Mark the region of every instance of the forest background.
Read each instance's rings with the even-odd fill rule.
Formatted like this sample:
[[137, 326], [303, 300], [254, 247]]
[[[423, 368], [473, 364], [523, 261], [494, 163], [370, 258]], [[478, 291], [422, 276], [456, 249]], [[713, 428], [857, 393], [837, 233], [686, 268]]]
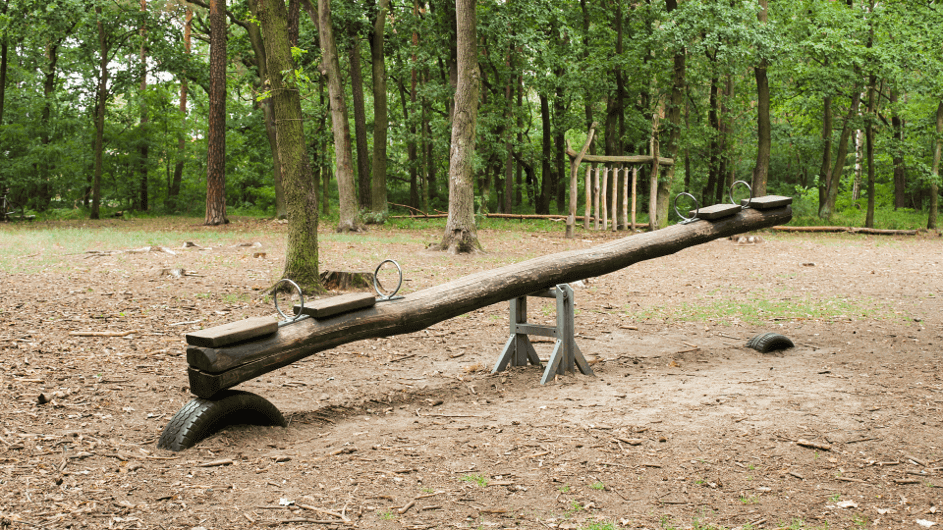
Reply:
[[[561, 213], [568, 211], [570, 168], [567, 143], [580, 150], [593, 123], [598, 124], [587, 153], [602, 155], [657, 155], [674, 158], [674, 165], [658, 174], [660, 224], [672, 221], [667, 198], [688, 190], [704, 204], [725, 201], [729, 184], [742, 179], [767, 192], [795, 196], [796, 223], [916, 228], [936, 225], [943, 102], [943, 12], [936, 1], [776, 1], [653, 0], [644, 2], [569, 0], [478, 0], [475, 5], [479, 92], [473, 166], [474, 212]], [[322, 215], [343, 224], [345, 201], [354, 200], [355, 223], [385, 223], [390, 213], [441, 212], [449, 208], [449, 156], [459, 57], [455, 2], [386, 0], [289, 0], [285, 6], [293, 64], [272, 74], [259, 0], [216, 1], [0, 0], [0, 188], [21, 211], [51, 218], [162, 214], [206, 215], [207, 224], [225, 222], [226, 215], [286, 216], [272, 86], [283, 82], [300, 96], [303, 136]], [[335, 48], [339, 100], [330, 95], [325, 10]], [[222, 68], [210, 68], [210, 41], [223, 42]], [[339, 168], [344, 158], [335, 150], [347, 140], [352, 183]], [[224, 125], [213, 136], [211, 116], [222, 98]], [[643, 183], [651, 177], [651, 164], [639, 168]], [[648, 211], [648, 193], [641, 193], [640, 211]], [[342, 100], [350, 112], [332, 115]], [[212, 97], [214, 81], [225, 90]]]

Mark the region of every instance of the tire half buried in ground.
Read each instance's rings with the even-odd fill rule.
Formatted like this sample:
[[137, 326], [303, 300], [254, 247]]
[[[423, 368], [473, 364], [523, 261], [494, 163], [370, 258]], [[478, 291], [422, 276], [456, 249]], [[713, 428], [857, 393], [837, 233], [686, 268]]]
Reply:
[[770, 332], [757, 335], [747, 342], [746, 346], [763, 353], [769, 353], [774, 351], [786, 349], [794, 347], [794, 343], [788, 338], [779, 334]]
[[226, 390], [211, 399], [194, 398], [176, 413], [165, 428], [158, 442], [158, 447], [175, 451], [183, 451], [227, 426], [242, 424], [287, 426], [282, 414], [272, 403], [258, 395], [242, 391]]

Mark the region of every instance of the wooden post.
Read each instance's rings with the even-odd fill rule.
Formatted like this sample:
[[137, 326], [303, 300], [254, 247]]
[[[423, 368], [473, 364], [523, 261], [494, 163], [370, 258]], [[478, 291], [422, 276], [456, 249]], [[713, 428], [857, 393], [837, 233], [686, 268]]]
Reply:
[[659, 166], [659, 144], [657, 139], [658, 123], [658, 113], [656, 112], [653, 118], [652, 135], [650, 143], [652, 156], [653, 160], [652, 165], [650, 189], [650, 202], [649, 207], [650, 227], [652, 231], [656, 230], [658, 225], [657, 218], [657, 197]]
[[623, 208], [622, 225], [624, 230], [627, 230], [629, 226], [628, 218], [629, 212], [629, 207], [628, 202], [629, 198], [629, 168], [625, 166], [623, 176]]
[[611, 205], [612, 227], [612, 232], [617, 232], [618, 218], [617, 204], [619, 185], [619, 167], [613, 168], [612, 192]]
[[585, 207], [583, 225], [585, 230], [589, 230], [589, 219], [591, 212], [592, 190], [592, 165], [587, 167], [585, 183]]
[[631, 201], [631, 229], [634, 234], [636, 227], [636, 214], [637, 192], [637, 166], [633, 166], [632, 168]]
[[607, 190], [609, 173], [609, 169], [607, 166], [603, 171], [601, 191], [602, 220], [601, 229], [606, 232], [608, 226], [607, 197]]
[[600, 175], [602, 168], [598, 166], [595, 169], [595, 174], [593, 191], [594, 195], [594, 230], [598, 231], [600, 228]]
[[597, 123], [595, 122], [591, 125], [586, 142], [576, 158], [572, 162], [570, 178], [569, 209], [569, 214], [567, 218], [565, 236], [567, 238], [571, 238], [575, 236], [575, 225], [578, 197], [578, 178], [577, 174], [580, 163], [591, 145]]

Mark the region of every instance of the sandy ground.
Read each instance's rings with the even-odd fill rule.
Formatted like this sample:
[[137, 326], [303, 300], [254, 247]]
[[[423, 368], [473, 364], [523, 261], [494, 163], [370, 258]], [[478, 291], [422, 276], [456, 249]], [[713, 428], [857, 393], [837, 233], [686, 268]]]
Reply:
[[[508, 333], [508, 304], [490, 306], [410, 335], [350, 343], [239, 386], [271, 400], [289, 420], [289, 427], [233, 426], [179, 454], [155, 448], [167, 421], [189, 400], [183, 334], [192, 330], [274, 312], [263, 291], [278, 274], [284, 247], [283, 226], [266, 224], [272, 236], [256, 246], [216, 245], [186, 236], [200, 247], [180, 248], [184, 240], [166, 231], [159, 238], [174, 251], [66, 256], [50, 246], [27, 250], [0, 274], [0, 528], [380, 528], [547, 528], [600, 530], [614, 528], [922, 528], [943, 523], [943, 316], [943, 239], [936, 237], [891, 238], [839, 235], [763, 235], [764, 243], [749, 245], [719, 240], [588, 281], [577, 293], [576, 342], [594, 361], [595, 376], [567, 375], [542, 387], [538, 367], [521, 367], [490, 375]], [[612, 236], [582, 232], [583, 239], [566, 240], [558, 233], [481, 232], [486, 254], [459, 257], [423, 250], [436, 233], [376, 230], [362, 238], [324, 238], [321, 270], [370, 270], [385, 257], [402, 263], [409, 292], [534, 256], [597, 245]], [[745, 347], [746, 339], [767, 330], [787, 335], [797, 347], [769, 355]], [[536, 323], [553, 323], [553, 301], [534, 299], [529, 318]], [[75, 335], [88, 331], [132, 334], [111, 337]], [[553, 344], [537, 341], [538, 353], [546, 359]], [[190, 273], [179, 278], [165, 272], [176, 267]], [[222, 230], [246, 230], [247, 221]]]

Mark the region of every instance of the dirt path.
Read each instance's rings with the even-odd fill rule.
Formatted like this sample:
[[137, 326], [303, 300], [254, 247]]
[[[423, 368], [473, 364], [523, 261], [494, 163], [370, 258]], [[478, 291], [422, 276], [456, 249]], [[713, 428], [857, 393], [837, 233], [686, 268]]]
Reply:
[[[175, 253], [155, 251], [86, 257], [59, 253], [54, 242], [6, 261], [0, 276], [0, 527], [25, 528], [452, 528], [924, 528], [918, 520], [943, 524], [943, 316], [943, 239], [926, 237], [905, 239], [836, 235], [771, 235], [755, 246], [720, 240], [595, 279], [576, 292], [578, 344], [595, 359], [595, 377], [569, 375], [542, 387], [537, 368], [517, 368], [493, 376], [489, 372], [507, 336], [507, 304], [494, 305], [411, 335], [347, 344], [240, 386], [270, 399], [290, 420], [288, 429], [237, 425], [180, 454], [156, 449], [155, 442], [169, 418], [189, 400], [182, 336], [188, 330], [273, 312], [261, 290], [278, 275], [284, 234], [271, 230], [258, 247], [222, 244], [208, 231], [184, 236], [201, 246], [181, 250], [182, 239], [170, 232], [155, 237]], [[558, 234], [482, 232], [488, 254], [458, 258], [421, 250], [432, 232], [376, 231], [364, 238], [324, 237], [321, 269], [369, 270], [387, 256], [401, 261], [410, 291], [541, 254], [597, 245], [608, 237], [567, 241]], [[763, 355], [743, 346], [747, 338], [772, 330], [794, 339], [796, 348]], [[554, 317], [551, 300], [531, 304], [530, 320], [549, 324]], [[228, 228], [253, 243], [258, 230], [248, 223]], [[83, 331], [134, 332], [122, 337], [76, 336]], [[537, 351], [546, 359], [552, 344], [539, 342]], [[166, 273], [174, 268], [192, 273], [178, 278]]]

